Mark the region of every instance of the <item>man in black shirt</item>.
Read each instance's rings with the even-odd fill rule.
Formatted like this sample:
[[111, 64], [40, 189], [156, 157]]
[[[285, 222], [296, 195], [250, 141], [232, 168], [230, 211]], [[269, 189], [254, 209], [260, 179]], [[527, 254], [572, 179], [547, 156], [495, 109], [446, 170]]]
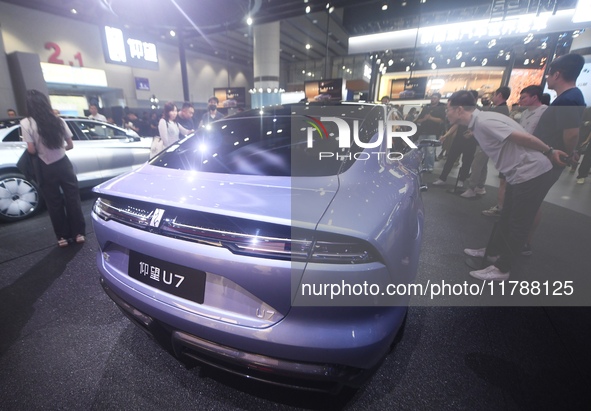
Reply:
[[[444, 129], [445, 115], [445, 104], [440, 102], [441, 94], [436, 92], [431, 95], [431, 103], [423, 108], [416, 121], [419, 126], [419, 141], [425, 139], [433, 139], [438, 140], [443, 133]], [[432, 172], [434, 167], [435, 155], [435, 147], [426, 147], [424, 160], [425, 168], [428, 172]]]
[[[185, 129], [190, 130], [195, 130], [195, 125], [193, 119], [194, 112], [194, 108], [192, 104], [188, 102], [184, 102], [181, 109], [178, 114], [176, 119], [177, 123], [184, 127]], [[178, 138], [184, 138], [184, 135], [180, 134]]]

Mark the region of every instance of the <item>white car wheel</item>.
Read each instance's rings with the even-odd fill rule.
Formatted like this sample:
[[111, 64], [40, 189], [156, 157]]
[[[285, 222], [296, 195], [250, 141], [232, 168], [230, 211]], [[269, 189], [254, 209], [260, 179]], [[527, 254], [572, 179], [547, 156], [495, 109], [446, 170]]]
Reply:
[[0, 175], [0, 220], [9, 222], [22, 220], [31, 216], [37, 212], [41, 207], [42, 203], [41, 195], [37, 186], [34, 182], [28, 181], [22, 174], [15, 173]]

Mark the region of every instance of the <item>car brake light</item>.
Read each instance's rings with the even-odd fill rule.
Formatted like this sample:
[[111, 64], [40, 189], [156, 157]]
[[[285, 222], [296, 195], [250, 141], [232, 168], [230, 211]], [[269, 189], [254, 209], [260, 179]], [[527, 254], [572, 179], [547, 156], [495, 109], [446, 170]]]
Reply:
[[112, 220], [141, 229], [149, 229], [158, 234], [208, 245], [226, 248], [235, 254], [264, 258], [332, 264], [352, 264], [367, 263], [379, 260], [377, 251], [367, 242], [353, 237], [290, 227], [282, 225], [180, 209], [169, 208], [164, 214], [162, 221], [156, 228], [150, 224], [158, 206], [145, 203], [128, 201], [124, 202], [105, 198], [98, 198], [93, 207], [94, 213], [104, 220]]

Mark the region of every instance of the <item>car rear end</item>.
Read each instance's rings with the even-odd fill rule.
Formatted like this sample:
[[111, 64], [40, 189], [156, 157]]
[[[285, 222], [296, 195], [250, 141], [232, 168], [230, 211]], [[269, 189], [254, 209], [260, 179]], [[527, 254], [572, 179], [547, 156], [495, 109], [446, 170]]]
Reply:
[[[199, 169], [190, 163], [213, 164], [220, 147], [205, 138], [199, 143], [181, 142], [134, 172], [114, 179], [95, 188], [98, 198], [93, 209], [93, 223], [100, 248], [97, 258], [103, 288], [125, 314], [179, 358], [193, 360], [274, 384], [331, 392], [342, 385], [357, 386], [366, 379], [388, 351], [406, 315], [406, 307], [338, 306], [316, 306], [297, 302], [303, 281], [322, 282], [322, 278], [356, 278], [375, 283], [388, 283], [391, 279], [392, 258], [371, 238], [375, 230], [365, 233], [358, 227], [330, 226], [326, 214], [335, 206], [333, 202], [341, 189], [338, 174], [331, 172], [295, 177], [280, 161], [285, 146], [276, 144], [245, 149], [239, 156], [229, 155], [219, 164]], [[244, 132], [236, 142], [251, 138], [239, 123], [235, 124]], [[256, 164], [264, 171], [246, 172]], [[232, 129], [231, 119], [225, 126]]]

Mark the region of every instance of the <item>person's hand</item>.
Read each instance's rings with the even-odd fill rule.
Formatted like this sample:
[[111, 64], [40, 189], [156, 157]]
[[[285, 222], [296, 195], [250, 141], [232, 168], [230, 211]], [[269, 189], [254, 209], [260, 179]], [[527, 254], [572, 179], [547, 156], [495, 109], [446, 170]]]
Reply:
[[444, 135], [440, 137], [439, 141], [443, 144], [445, 141], [447, 137], [447, 135]]
[[567, 163], [570, 162], [570, 157], [564, 152], [560, 150], [555, 149], [549, 158], [552, 163], [552, 164], [557, 165], [562, 167], [566, 167]]

